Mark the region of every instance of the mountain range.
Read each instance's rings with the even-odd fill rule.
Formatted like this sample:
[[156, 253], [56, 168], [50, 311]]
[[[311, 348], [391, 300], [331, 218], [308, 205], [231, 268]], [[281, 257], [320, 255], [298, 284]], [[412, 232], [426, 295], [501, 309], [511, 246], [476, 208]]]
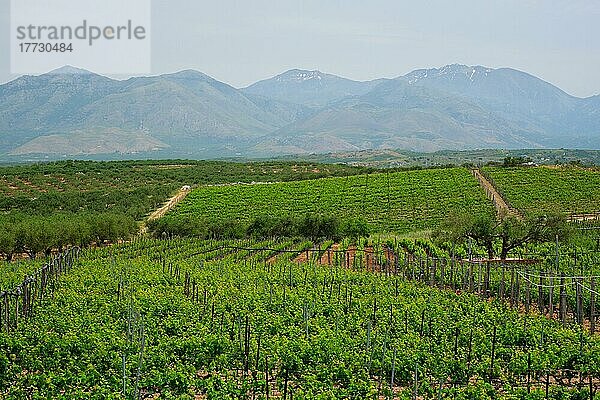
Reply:
[[418, 151], [434, 151], [443, 149], [518, 148], [565, 148], [600, 149], [600, 96], [579, 99], [530, 74], [509, 68], [498, 69], [455, 64], [437, 68], [416, 70], [396, 78], [360, 82], [320, 72], [294, 69], [239, 90], [193, 69], [164, 75], [117, 80], [68, 66], [39, 76], [26, 75], [0, 86], [0, 159], [139, 154], [155, 157], [205, 158], [240, 156], [252, 157], [390, 148]]

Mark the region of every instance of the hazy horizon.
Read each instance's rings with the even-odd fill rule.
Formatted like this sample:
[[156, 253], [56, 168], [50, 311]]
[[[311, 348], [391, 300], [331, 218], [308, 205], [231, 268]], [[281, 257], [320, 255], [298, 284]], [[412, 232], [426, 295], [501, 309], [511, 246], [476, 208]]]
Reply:
[[[117, 80], [126, 80], [135, 77], [147, 77], [158, 76], [168, 74], [173, 74], [187, 70], [191, 70], [206, 74], [205, 72], [195, 68], [184, 68], [172, 71], [168, 71], [143, 75], [129, 75], [125, 76], [121, 75], [114, 75], [98, 73], [94, 71], [83, 69], [77, 66], [66, 65], [60, 68], [67, 68], [71, 67], [76, 69], [80, 69], [99, 75], [108, 77]], [[325, 71], [314, 69], [291, 68], [287, 70], [279, 72], [272, 76], [267, 77], [254, 82], [250, 82], [248, 85], [242, 86], [237, 86], [225, 81], [219, 81], [229, 85], [237, 89], [243, 89], [253, 84], [262, 80], [269, 79], [274, 77], [296, 69], [310, 71], [317, 71], [324, 74], [332, 75], [347, 79], [354, 80], [354, 79], [338, 74], [334, 71]], [[394, 76], [384, 77], [377, 77], [361, 81], [364, 82], [379, 79], [394, 79], [414, 71], [414, 69]], [[573, 97], [585, 98], [595, 96], [599, 94], [593, 94], [589, 96], [581, 97], [572, 94], [552, 82], [544, 81], [557, 87]], [[416, 68], [418, 69], [439, 69], [448, 65], [457, 64], [461, 65], [459, 62], [450, 64], [428, 67]], [[465, 65], [469, 67], [480, 67], [498, 69], [506, 68], [515, 69], [511, 67], [499, 67], [495, 68], [480, 64], [476, 65]], [[0, 83], [1, 84], [7, 83], [21, 76], [31, 75], [29, 74], [24, 74], [13, 77], [7, 81], [1, 82]], [[45, 75], [54, 71], [54, 70], [46, 71]], [[527, 71], [518, 70], [525, 73], [530, 73]]]
[[[483, 4], [473, 0], [448, 3], [440, 0], [423, 3], [405, 3], [388, 0], [376, 0], [368, 4], [355, 1], [324, 1], [308, 0], [301, 2], [257, 0], [251, 3], [234, 0], [224, 0], [218, 3], [154, 0], [152, 26], [152, 75], [187, 69], [198, 70], [218, 80], [239, 88], [294, 68], [320, 71], [359, 81], [396, 77], [421, 68], [436, 68], [450, 64], [480, 65], [492, 68], [508, 67], [532, 74], [577, 97], [589, 97], [600, 93], [600, 45], [596, 38], [600, 37], [600, 3], [578, 0], [565, 3], [557, 1], [513, 0]], [[0, 51], [9, 54], [10, 5], [4, 2], [0, 6], [0, 25], [6, 35], [0, 35]], [[10, 60], [4, 56], [0, 61], [0, 82], [4, 83], [18, 76], [10, 74]]]

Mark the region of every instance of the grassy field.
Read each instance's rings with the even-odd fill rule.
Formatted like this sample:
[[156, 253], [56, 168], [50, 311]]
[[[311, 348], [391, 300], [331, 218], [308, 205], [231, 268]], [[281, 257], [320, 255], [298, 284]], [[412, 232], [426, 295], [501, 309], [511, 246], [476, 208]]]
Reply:
[[361, 218], [367, 221], [375, 231], [402, 231], [434, 229], [452, 209], [479, 213], [493, 213], [493, 207], [467, 169], [453, 168], [386, 173], [271, 184], [204, 186], [193, 191], [167, 218], [176, 218], [192, 214], [201, 216], [209, 220], [231, 220], [248, 221], [261, 215], [278, 216], [294, 216], [312, 213], [331, 214], [343, 218]]
[[533, 214], [543, 212], [563, 212], [569, 214], [574, 213], [578, 214], [600, 212], [600, 170], [575, 167], [551, 167], [511, 168], [493, 168], [487, 167], [482, 170], [493, 182], [496, 187], [511, 205], [526, 214]]

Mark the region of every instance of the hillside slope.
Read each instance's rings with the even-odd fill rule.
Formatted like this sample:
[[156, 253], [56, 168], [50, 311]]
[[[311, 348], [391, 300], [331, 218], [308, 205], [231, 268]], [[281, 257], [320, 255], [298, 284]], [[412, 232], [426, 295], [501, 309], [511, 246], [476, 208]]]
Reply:
[[189, 70], [149, 77], [138, 77], [120, 81], [69, 67], [38, 76], [24, 76], [0, 86], [0, 159], [66, 157], [74, 155], [123, 154], [137, 153], [150, 157], [206, 158], [241, 156], [249, 157], [391, 148], [418, 151], [432, 151], [445, 149], [514, 148], [561, 148], [600, 149], [600, 97], [576, 98], [530, 74], [507, 68], [495, 69], [454, 64], [439, 68], [417, 70], [397, 78], [359, 82], [318, 71], [292, 70], [242, 89], [237, 89], [197, 71]]

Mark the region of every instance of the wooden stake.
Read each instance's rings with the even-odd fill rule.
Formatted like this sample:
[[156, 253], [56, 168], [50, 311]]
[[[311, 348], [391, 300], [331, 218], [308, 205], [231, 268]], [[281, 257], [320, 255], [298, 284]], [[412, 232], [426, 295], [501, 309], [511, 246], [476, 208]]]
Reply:
[[538, 309], [541, 315], [542, 314], [544, 313], [544, 303], [543, 288], [544, 280], [543, 275], [545, 274], [541, 271], [539, 279], [538, 296]]
[[553, 295], [554, 289], [553, 287], [554, 283], [554, 278], [552, 275], [549, 279], [549, 295], [548, 299], [549, 311], [550, 318], [553, 319], [554, 313]]
[[564, 326], [566, 324], [567, 304], [567, 299], [565, 279], [564, 273], [563, 273], [560, 280], [560, 298], [559, 311], [560, 319]]
[[576, 305], [577, 323], [582, 326], [583, 320], [583, 309], [581, 283], [581, 279], [579, 278], [577, 279], [576, 280]]
[[493, 333], [492, 346], [491, 353], [491, 357], [490, 372], [489, 377], [490, 383], [492, 382], [494, 371], [495, 351], [496, 345], [497, 331], [497, 327], [498, 326], [494, 325]]
[[596, 313], [595, 312], [595, 278], [591, 276], [590, 287], [591, 291], [590, 296], [590, 330], [593, 335], [595, 332]]

